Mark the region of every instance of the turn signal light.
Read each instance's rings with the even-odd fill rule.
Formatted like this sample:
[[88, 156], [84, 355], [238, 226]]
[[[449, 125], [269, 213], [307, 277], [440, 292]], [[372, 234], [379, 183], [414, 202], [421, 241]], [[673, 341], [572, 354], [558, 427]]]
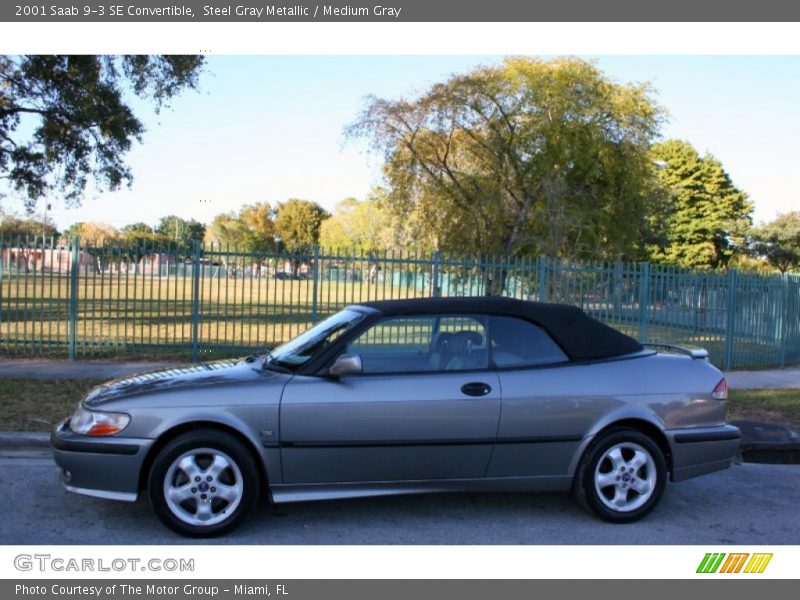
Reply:
[[70, 419], [70, 429], [75, 432], [83, 435], [94, 436], [106, 436], [113, 435], [121, 431], [127, 426], [130, 421], [130, 416], [126, 414], [120, 413], [104, 412], [89, 410], [80, 405]]

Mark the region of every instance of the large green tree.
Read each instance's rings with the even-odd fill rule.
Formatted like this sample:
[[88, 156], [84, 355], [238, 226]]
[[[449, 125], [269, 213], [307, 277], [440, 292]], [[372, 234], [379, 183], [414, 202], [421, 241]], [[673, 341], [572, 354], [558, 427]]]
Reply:
[[337, 249], [358, 250], [364, 252], [372, 252], [390, 249], [393, 245], [393, 218], [385, 203], [375, 197], [362, 201], [352, 198], [346, 198], [337, 204], [331, 217], [323, 221], [320, 230], [320, 244], [325, 247]]
[[275, 248], [275, 233], [271, 206], [266, 201], [249, 205], [245, 205], [237, 212], [230, 212], [217, 215], [206, 229], [205, 240], [226, 247], [231, 246], [250, 252], [265, 252]]
[[392, 100], [372, 97], [346, 133], [350, 137], [367, 138], [385, 158], [385, 177], [398, 206], [417, 222], [424, 242], [441, 250], [472, 253], [545, 254], [556, 256], [614, 256], [633, 253], [642, 237], [651, 196], [652, 170], [649, 148], [657, 134], [663, 114], [653, 100], [649, 86], [616, 83], [590, 62], [569, 58], [546, 60], [512, 57], [495, 66], [481, 67], [436, 84], [415, 98]]
[[77, 237], [81, 244], [92, 245], [98, 245], [112, 243], [116, 241], [120, 238], [120, 233], [113, 225], [103, 222], [78, 222], [73, 224], [63, 232], [65, 238]]
[[751, 237], [753, 244], [753, 250], [756, 255], [764, 257], [768, 262], [782, 273], [800, 267], [800, 212], [795, 211], [781, 215], [772, 221], [752, 230]]
[[161, 218], [155, 229], [155, 233], [163, 239], [179, 246], [186, 247], [190, 246], [195, 241], [203, 241], [205, 230], [205, 225], [194, 219], [184, 219], [175, 215], [170, 215]]
[[7, 242], [12, 243], [18, 240], [27, 238], [29, 242], [41, 241], [43, 235], [47, 239], [58, 236], [58, 232], [53, 223], [49, 220], [45, 223], [39, 220], [28, 218], [21, 218], [12, 214], [5, 214], [0, 211], [0, 238], [4, 238]]
[[750, 224], [753, 207], [746, 194], [735, 186], [719, 160], [709, 153], [702, 157], [689, 142], [678, 140], [668, 140], [653, 147], [652, 158], [661, 167], [656, 171], [658, 179], [668, 192], [671, 199], [666, 218], [667, 236], [662, 247], [653, 249], [652, 258], [691, 268], [717, 268], [726, 266], [737, 251], [744, 251], [736, 243]]
[[78, 204], [90, 180], [94, 181], [97, 189], [113, 190], [132, 182], [132, 173], [124, 158], [134, 142], [143, 140], [144, 126], [132, 109], [126, 96], [127, 89], [138, 97], [153, 100], [157, 110], [185, 88], [196, 88], [204, 59], [199, 56], [161, 56], [157, 55], [99, 56], [32, 55], [28, 56], [0, 56], [0, 179], [7, 181], [7, 187], [22, 195], [29, 210], [40, 197], [58, 193], [70, 204]]
[[151, 250], [156, 247], [161, 247], [167, 245], [168, 240], [156, 232], [154, 228], [146, 223], [142, 222], [136, 222], [123, 226], [120, 230], [120, 237], [126, 247], [137, 249], [136, 256], [140, 258], [145, 250]]
[[309, 252], [313, 246], [319, 242], [321, 225], [324, 220], [330, 216], [320, 205], [312, 201], [297, 199], [290, 199], [282, 203], [279, 203], [275, 210], [274, 226], [276, 235], [282, 247], [290, 252]]

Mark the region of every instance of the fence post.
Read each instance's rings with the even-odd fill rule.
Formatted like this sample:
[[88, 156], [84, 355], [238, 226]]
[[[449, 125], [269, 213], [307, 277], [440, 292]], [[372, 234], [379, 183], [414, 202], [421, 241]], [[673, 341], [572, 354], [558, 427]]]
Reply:
[[200, 261], [202, 249], [201, 242], [195, 239], [193, 243], [192, 264], [192, 298], [191, 319], [191, 362], [197, 362], [199, 354], [199, 316], [200, 276]]
[[644, 342], [648, 341], [649, 311], [649, 294], [650, 272], [650, 266], [649, 262], [642, 262], [640, 269], [640, 275], [639, 288], [640, 292], [639, 303], [639, 339]]
[[319, 246], [315, 244], [313, 247], [312, 282], [312, 325], [316, 324], [318, 317], [318, 303], [319, 271]]
[[432, 295], [433, 297], [437, 297], [441, 296], [441, 289], [439, 285], [439, 277], [441, 256], [438, 250], [433, 253], [433, 260], [431, 277], [432, 277], [431, 285]]
[[735, 325], [737, 269], [730, 269], [728, 273], [727, 315], [726, 332], [726, 340], [724, 370], [730, 370], [733, 365], [734, 333]]
[[547, 302], [548, 268], [548, 259], [544, 256], [539, 256], [537, 259], [537, 269], [538, 291], [538, 298], [539, 302]]
[[779, 319], [780, 353], [780, 361], [779, 368], [785, 368], [787, 339], [788, 335], [787, 327], [788, 323], [789, 285], [788, 274], [783, 272], [782, 276], [781, 297]]
[[623, 320], [622, 310], [623, 306], [623, 264], [621, 255], [619, 253], [614, 261], [612, 298], [613, 304], [613, 312], [616, 318]]
[[77, 325], [79, 278], [79, 272], [80, 264], [79, 257], [80, 249], [78, 237], [72, 237], [69, 242], [70, 250], [70, 271], [69, 288], [68, 311], [68, 356], [69, 360], [75, 360], [77, 351]]

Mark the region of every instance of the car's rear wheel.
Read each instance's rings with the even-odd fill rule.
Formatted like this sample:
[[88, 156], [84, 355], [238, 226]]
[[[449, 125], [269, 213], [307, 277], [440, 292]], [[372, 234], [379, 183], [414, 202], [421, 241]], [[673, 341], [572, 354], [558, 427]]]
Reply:
[[647, 435], [637, 430], [625, 428], [613, 430], [602, 435], [587, 449], [576, 475], [574, 491], [580, 503], [596, 515], [608, 521], [620, 523], [633, 522], [645, 516], [657, 505], [663, 494], [666, 486], [667, 470], [666, 460], [659, 446]]
[[256, 462], [247, 447], [235, 437], [224, 432], [209, 429], [188, 432], [173, 439], [160, 451], [153, 462], [148, 481], [148, 494], [156, 515], [170, 529], [187, 536], [198, 537], [220, 535], [231, 531], [243, 521], [255, 505], [259, 494], [259, 477]]

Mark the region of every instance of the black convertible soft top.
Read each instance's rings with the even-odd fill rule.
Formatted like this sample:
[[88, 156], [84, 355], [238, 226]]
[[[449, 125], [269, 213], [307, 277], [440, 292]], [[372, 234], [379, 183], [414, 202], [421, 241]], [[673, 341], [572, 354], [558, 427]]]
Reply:
[[431, 313], [438, 314], [486, 314], [518, 317], [539, 325], [549, 334], [571, 360], [583, 360], [606, 359], [633, 353], [644, 350], [638, 341], [588, 315], [580, 308], [570, 305], [533, 302], [495, 296], [488, 297], [430, 298], [365, 302], [357, 305], [372, 308], [387, 316], [425, 314]]

